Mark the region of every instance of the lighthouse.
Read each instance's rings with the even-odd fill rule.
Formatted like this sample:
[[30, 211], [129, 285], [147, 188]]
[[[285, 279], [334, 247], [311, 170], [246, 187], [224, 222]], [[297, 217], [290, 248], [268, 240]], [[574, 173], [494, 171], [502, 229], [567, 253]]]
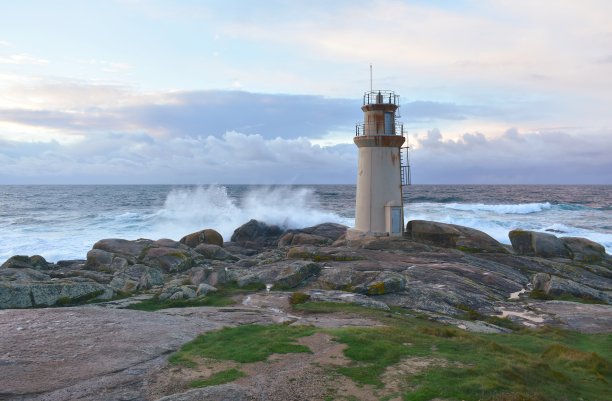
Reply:
[[355, 219], [355, 226], [347, 231], [347, 239], [355, 239], [367, 236], [401, 236], [404, 231], [404, 220], [402, 186], [408, 184], [409, 170], [403, 165], [401, 150], [404, 143], [403, 126], [397, 122], [399, 103], [399, 96], [392, 91], [372, 90], [364, 94], [362, 109], [364, 116], [363, 123], [356, 126], [354, 142], [358, 148], [358, 162]]

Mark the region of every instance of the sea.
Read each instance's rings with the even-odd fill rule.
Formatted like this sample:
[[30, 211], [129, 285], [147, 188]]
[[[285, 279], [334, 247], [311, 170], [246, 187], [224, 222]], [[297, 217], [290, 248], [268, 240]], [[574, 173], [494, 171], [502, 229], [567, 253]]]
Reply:
[[[149, 185], [0, 186], [0, 263], [13, 255], [41, 255], [51, 262], [74, 259], [83, 259], [96, 241], [106, 238], [153, 239], [167, 238], [178, 240], [184, 235], [206, 228], [214, 228], [228, 241], [234, 230], [252, 218], [287, 228], [302, 228], [325, 222], [333, 222], [352, 226], [355, 219], [355, 185], [310, 185], [276, 186], [215, 185], [199, 186]], [[502, 243], [509, 244], [508, 231], [518, 228], [552, 233], [558, 236], [575, 236], [584, 237], [604, 245], [608, 253], [612, 253], [612, 186], [429, 185], [411, 185], [405, 192], [405, 220], [421, 219], [463, 225], [484, 231]]]

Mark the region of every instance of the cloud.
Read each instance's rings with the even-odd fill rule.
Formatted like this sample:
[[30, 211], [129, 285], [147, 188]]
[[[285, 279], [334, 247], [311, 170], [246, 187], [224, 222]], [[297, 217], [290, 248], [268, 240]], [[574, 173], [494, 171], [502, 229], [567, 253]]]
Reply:
[[168, 133], [178, 133], [191, 136], [214, 135], [233, 130], [250, 134], [258, 133], [268, 138], [281, 137], [285, 138], [310, 137], [320, 137], [329, 130], [340, 127], [351, 127], [360, 116], [358, 101], [350, 99], [332, 99], [321, 96], [270, 94], [260, 94], [238, 91], [193, 91], [170, 95], [172, 101], [162, 105], [145, 105], [130, 107], [117, 112], [123, 113], [140, 126], [147, 127], [159, 132]]
[[[219, 136], [156, 137], [145, 133], [123, 133], [99, 134], [76, 143], [62, 144], [54, 141], [29, 143], [0, 141], [0, 184], [55, 183], [143, 183], [206, 184], [211, 183], [234, 184], [269, 184], [354, 183], [357, 163], [357, 148], [352, 144], [343, 144], [330, 147], [320, 147], [303, 138], [269, 138], [256, 134], [247, 134], [231, 131]], [[612, 145], [612, 135], [577, 137], [562, 132], [530, 133], [523, 134], [511, 128], [502, 136], [491, 139], [478, 132], [464, 134], [454, 140], [445, 139], [439, 130], [434, 129], [410, 139], [414, 146], [411, 156], [413, 183], [418, 184], [612, 184], [612, 161], [609, 156]]]
[[349, 152], [312, 145], [307, 139], [266, 139], [260, 135], [228, 132], [221, 136], [158, 138], [145, 134], [112, 134], [100, 135], [75, 144], [60, 145], [56, 142], [42, 143], [19, 143], [0, 140], [0, 162], [3, 166], [0, 176], [0, 184], [47, 183], [170, 183], [178, 184], [205, 183], [287, 184], [300, 183], [332, 183], [345, 182], [347, 177], [353, 176], [356, 163], [356, 147]]
[[84, 64], [89, 65], [100, 67], [103, 72], [114, 73], [123, 73], [127, 71], [131, 70], [135, 67], [129, 64], [124, 62], [112, 61], [93, 59], [88, 59], [90, 60], [85, 60], [79, 61]]
[[34, 57], [29, 55], [25, 53], [19, 53], [21, 54], [16, 54], [5, 56], [0, 56], [0, 64], [16, 64], [14, 65], [32, 64], [39, 65], [44, 64], [48, 64], [48, 60], [43, 59]]
[[408, 121], [412, 121], [427, 122], [443, 120], [466, 120], [469, 118], [484, 118], [499, 117], [507, 114], [508, 110], [500, 110], [490, 106], [479, 106], [461, 105], [453, 103], [417, 100], [404, 104], [401, 108], [401, 114], [404, 119]]
[[[0, 183], [237, 183], [267, 184], [280, 183], [355, 183], [356, 150], [352, 142], [353, 124], [362, 118], [359, 100], [307, 95], [270, 94], [220, 90], [138, 93], [127, 87], [112, 85], [92, 85], [76, 81], [61, 80], [14, 88], [2, 93], [11, 107], [0, 108]], [[489, 129], [474, 129], [459, 135], [432, 128], [410, 136], [414, 182], [420, 184], [449, 183], [612, 183], [612, 164], [608, 155], [612, 152], [612, 130], [576, 133], [562, 128], [537, 131], [510, 129], [495, 138]], [[455, 103], [418, 100], [402, 105], [403, 119], [412, 126], [434, 127], [446, 122], [484, 120], [501, 121], [520, 111], [512, 105], [502, 109], [492, 105], [467, 105]], [[341, 143], [344, 137], [349, 144], [323, 147], [315, 143]]]
[[[0, 122], [19, 124], [26, 126], [54, 129], [79, 135], [110, 131], [133, 132], [147, 132], [155, 135], [176, 136], [196, 136], [214, 135], [219, 136], [228, 131], [237, 131], [249, 134], [259, 134], [269, 138], [323, 137], [331, 130], [344, 129], [351, 135], [355, 121], [361, 118], [360, 103], [357, 99], [337, 99], [308, 95], [262, 94], [239, 91], [204, 91], [170, 92], [151, 94], [136, 94], [123, 87], [106, 85], [90, 85], [66, 82], [60, 82], [31, 87], [8, 88], [6, 95], [10, 106], [22, 106], [0, 108]], [[28, 101], [20, 103], [20, 99], [36, 99], [35, 103]]]
[[[288, 138], [306, 137], [317, 140], [329, 139], [333, 135], [333, 144], [346, 135], [345, 141], [351, 141], [355, 123], [362, 121], [361, 103], [359, 99], [330, 98], [324, 96], [256, 93], [236, 90], [211, 90], [141, 93], [135, 92], [128, 87], [66, 80], [44, 80], [36, 84], [7, 86], [4, 91], [5, 108], [0, 103], [0, 122], [60, 131], [64, 134], [92, 135], [102, 132], [145, 132], [158, 136], [219, 136], [228, 131], [235, 131], [247, 134], [259, 134], [267, 138], [283, 137]], [[487, 105], [465, 105], [454, 103], [418, 100], [402, 105], [401, 112], [404, 121], [414, 127], [429, 127], [443, 121], [465, 121], [470, 119], [491, 120], [500, 118], [505, 119], [521, 113], [522, 108], [510, 103], [503, 109]]]
[[515, 129], [510, 129], [503, 135], [497, 138], [489, 139], [481, 133], [465, 133], [455, 140], [444, 140], [441, 132], [435, 129], [411, 140], [416, 149], [412, 153], [413, 179], [416, 184], [432, 183], [497, 184], [612, 184], [612, 160], [609, 155], [612, 150], [612, 133], [579, 137], [560, 132], [532, 133], [521, 134]]

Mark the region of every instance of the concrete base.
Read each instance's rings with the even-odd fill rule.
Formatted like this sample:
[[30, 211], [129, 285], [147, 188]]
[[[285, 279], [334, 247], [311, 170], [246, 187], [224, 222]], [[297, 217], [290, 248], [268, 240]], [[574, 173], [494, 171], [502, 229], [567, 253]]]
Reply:
[[355, 229], [356, 228], [348, 228], [346, 234], [346, 239], [349, 240], [357, 240], [366, 238], [370, 237], [389, 237], [389, 233], [387, 232], [367, 232]]

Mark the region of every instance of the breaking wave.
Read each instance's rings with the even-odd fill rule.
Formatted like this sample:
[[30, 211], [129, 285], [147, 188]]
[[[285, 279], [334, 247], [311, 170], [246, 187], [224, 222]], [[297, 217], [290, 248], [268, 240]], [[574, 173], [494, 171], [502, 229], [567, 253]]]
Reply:
[[352, 225], [352, 219], [344, 218], [333, 212], [323, 210], [313, 189], [307, 188], [277, 187], [259, 187], [250, 189], [237, 197], [230, 196], [226, 187], [214, 185], [212, 186], [173, 190], [168, 194], [163, 206], [154, 216], [153, 229], [155, 235], [177, 239], [188, 233], [206, 228], [212, 228], [221, 233], [225, 240], [229, 240], [234, 230], [251, 219], [255, 219], [270, 224], [276, 224], [284, 228], [302, 228], [326, 222], [334, 222], [348, 225]]
[[451, 203], [444, 205], [446, 208], [455, 210], [479, 212], [481, 211], [490, 212], [498, 214], [527, 214], [536, 213], [552, 209], [551, 203], [547, 202], [543, 203], [508, 204], [481, 204], [483, 203], [473, 204]]

